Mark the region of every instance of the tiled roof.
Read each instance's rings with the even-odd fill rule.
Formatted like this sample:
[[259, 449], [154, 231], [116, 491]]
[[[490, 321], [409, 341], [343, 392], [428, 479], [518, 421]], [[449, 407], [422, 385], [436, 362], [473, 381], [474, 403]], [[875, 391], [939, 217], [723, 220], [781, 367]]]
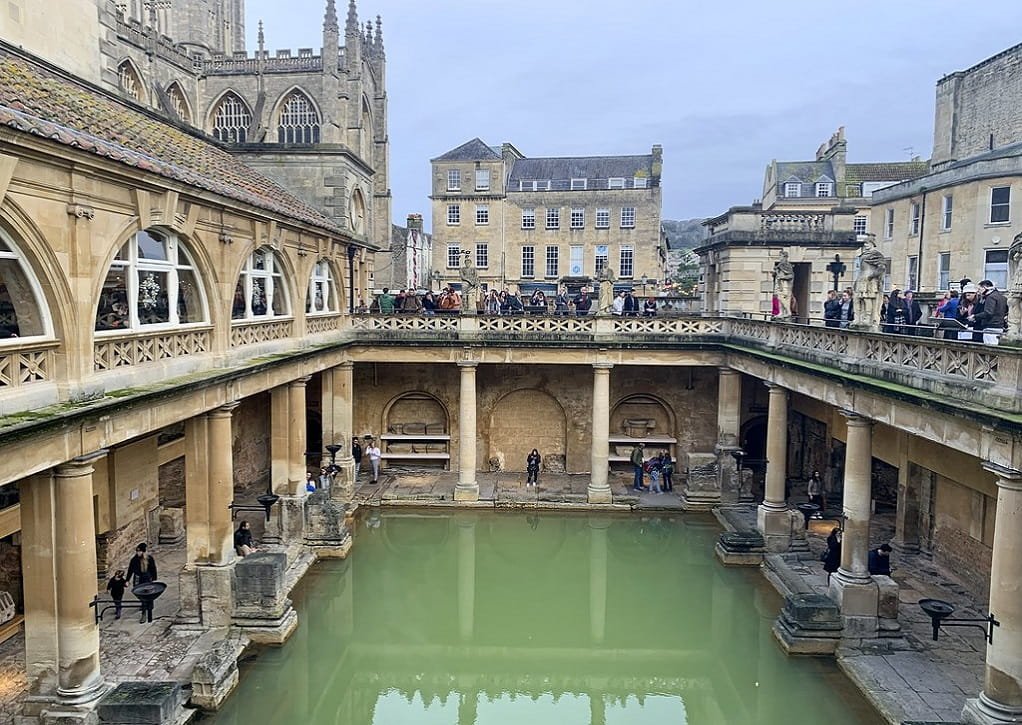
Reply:
[[830, 161], [806, 161], [804, 162], [777, 162], [777, 183], [782, 185], [793, 177], [804, 183], [816, 182], [820, 177], [825, 176], [831, 181], [835, 181], [835, 173]]
[[432, 161], [465, 161], [488, 160], [500, 160], [501, 154], [496, 151], [477, 137], [433, 159]]
[[916, 178], [929, 173], [929, 161], [910, 161], [907, 162], [853, 163], [845, 165], [845, 179], [846, 183], [879, 182], [888, 181], [897, 182]]
[[509, 177], [509, 183], [523, 180], [584, 179], [632, 178], [636, 176], [652, 177], [653, 155], [641, 155], [639, 156], [610, 156], [547, 158], [526, 158], [516, 160]]
[[100, 90], [73, 79], [0, 45], [0, 125], [41, 137], [202, 189], [339, 234], [344, 231], [320, 212], [216, 145], [122, 102]]

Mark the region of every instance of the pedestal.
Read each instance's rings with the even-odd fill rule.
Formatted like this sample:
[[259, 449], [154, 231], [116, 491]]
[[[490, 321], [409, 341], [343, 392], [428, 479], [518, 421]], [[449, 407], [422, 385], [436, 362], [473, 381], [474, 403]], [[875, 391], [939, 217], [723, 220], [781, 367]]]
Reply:
[[721, 495], [719, 484], [718, 455], [711, 453], [685, 453], [682, 467], [687, 471], [681, 494], [681, 504], [683, 509], [693, 511], [706, 511], [721, 504]]
[[801, 519], [801, 515], [786, 508], [768, 508], [765, 504], [761, 504], [757, 510], [757, 528], [760, 532], [764, 540], [764, 547], [767, 552], [777, 553], [787, 551], [791, 543], [793, 527], [793, 513]]
[[853, 576], [840, 568], [830, 579], [828, 595], [837, 605], [841, 612], [843, 627], [842, 638], [847, 639], [872, 639], [877, 637], [879, 625], [878, 619], [879, 599], [879, 587], [868, 575], [864, 578]]

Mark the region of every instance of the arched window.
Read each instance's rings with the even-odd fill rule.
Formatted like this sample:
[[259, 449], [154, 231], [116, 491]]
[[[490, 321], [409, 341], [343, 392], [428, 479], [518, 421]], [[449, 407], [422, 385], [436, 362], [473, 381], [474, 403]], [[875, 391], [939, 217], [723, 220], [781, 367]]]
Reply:
[[119, 84], [122, 90], [129, 96], [137, 101], [142, 101], [142, 93], [143, 83], [137, 71], [130, 61], [125, 60], [118, 67]]
[[221, 99], [217, 106], [213, 116], [212, 133], [217, 140], [230, 143], [245, 143], [247, 135], [247, 131], [252, 121], [251, 113], [243, 100], [234, 93], [227, 93]]
[[310, 278], [309, 293], [306, 308], [307, 314], [322, 314], [338, 312], [338, 297], [330, 266], [326, 260], [321, 260], [314, 265]]
[[97, 309], [95, 327], [97, 331], [136, 329], [159, 325], [173, 326], [206, 323], [208, 319], [201, 282], [191, 257], [176, 236], [150, 229], [139, 232], [120, 249], [111, 264], [103, 284]]
[[186, 123], [192, 123], [191, 111], [185, 94], [179, 83], [175, 81], [168, 87], [167, 92], [171, 106], [180, 120]]
[[370, 108], [367, 100], [363, 99], [361, 118], [361, 146], [360, 150], [363, 160], [371, 164], [372, 160], [373, 128]]
[[32, 338], [52, 336], [52, 326], [39, 286], [35, 277], [24, 263], [22, 256], [6, 236], [0, 234], [0, 340]]
[[320, 122], [316, 110], [308, 97], [300, 91], [296, 90], [290, 92], [281, 104], [278, 125], [278, 143], [305, 144], [318, 143], [320, 139]]
[[237, 282], [232, 308], [232, 319], [238, 320], [290, 315], [288, 291], [283, 277], [281, 264], [271, 249], [261, 249], [255, 251], [247, 260]]

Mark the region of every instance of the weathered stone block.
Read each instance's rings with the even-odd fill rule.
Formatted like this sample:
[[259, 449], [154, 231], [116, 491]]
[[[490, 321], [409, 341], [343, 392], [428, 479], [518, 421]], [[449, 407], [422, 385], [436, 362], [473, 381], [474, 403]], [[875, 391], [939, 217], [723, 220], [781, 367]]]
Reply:
[[159, 544], [172, 544], [177, 543], [183, 540], [185, 536], [184, 511], [182, 508], [163, 508], [160, 513]]
[[887, 619], [897, 620], [899, 612], [899, 587], [897, 583], [888, 576], [881, 575], [873, 576], [878, 588], [878, 616]]
[[101, 723], [159, 725], [166, 722], [172, 722], [175, 718], [175, 713], [182, 699], [181, 686], [173, 682], [122, 682], [99, 702], [97, 709]]
[[774, 635], [787, 654], [826, 655], [834, 653], [839, 643], [844, 623], [837, 605], [827, 596], [814, 593], [798, 593], [786, 597], [784, 606], [772, 629]]
[[715, 553], [718, 559], [725, 565], [745, 566], [757, 566], [762, 562], [764, 553], [764, 538], [756, 531], [737, 531], [722, 533], [715, 548]]
[[256, 552], [239, 560], [235, 565], [232, 585], [236, 615], [267, 616], [279, 616], [286, 600], [285, 583], [285, 574], [287, 567], [287, 555], [279, 552]]
[[237, 685], [239, 677], [237, 662], [238, 658], [248, 644], [248, 639], [232, 640], [221, 640], [199, 659], [192, 673], [192, 688], [191, 704], [207, 710], [217, 710]]
[[716, 453], [699, 453], [687, 452], [682, 457], [682, 468], [686, 470], [684, 483], [682, 487], [682, 507], [688, 510], [705, 510], [719, 504], [721, 499], [717, 457]]

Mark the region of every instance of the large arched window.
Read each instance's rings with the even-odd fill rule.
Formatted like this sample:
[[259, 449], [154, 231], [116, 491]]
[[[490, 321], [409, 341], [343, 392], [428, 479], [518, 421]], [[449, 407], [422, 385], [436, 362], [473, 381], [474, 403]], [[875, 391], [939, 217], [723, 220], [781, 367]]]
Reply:
[[136, 329], [159, 325], [172, 326], [208, 323], [208, 318], [201, 282], [191, 257], [175, 235], [149, 229], [138, 233], [121, 247], [110, 266], [103, 284], [97, 308], [95, 327], [97, 331]]
[[261, 249], [255, 251], [247, 260], [237, 282], [232, 308], [232, 319], [238, 320], [290, 315], [289, 297], [282, 272], [282, 267], [275, 253], [269, 249]]
[[36, 279], [24, 262], [16, 247], [4, 235], [0, 235], [0, 340], [46, 337], [52, 337], [52, 325]]
[[186, 96], [180, 84], [176, 80], [167, 89], [167, 94], [171, 105], [180, 120], [186, 123], [192, 123], [192, 116], [189, 103]]
[[142, 92], [143, 84], [140, 76], [138, 72], [130, 61], [124, 60], [118, 67], [119, 84], [122, 90], [129, 96], [137, 101], [143, 101]]
[[278, 143], [305, 144], [318, 143], [320, 139], [320, 121], [317, 112], [310, 99], [302, 92], [298, 90], [293, 90], [286, 96], [281, 105], [278, 122]]
[[218, 140], [230, 143], [245, 143], [247, 136], [247, 131], [252, 121], [252, 116], [248, 107], [242, 99], [232, 92], [228, 92], [222, 97], [217, 105], [213, 115], [212, 130], [213, 136]]
[[338, 312], [338, 296], [329, 261], [321, 260], [314, 265], [310, 278], [308, 299], [305, 310], [309, 314], [322, 314]]

